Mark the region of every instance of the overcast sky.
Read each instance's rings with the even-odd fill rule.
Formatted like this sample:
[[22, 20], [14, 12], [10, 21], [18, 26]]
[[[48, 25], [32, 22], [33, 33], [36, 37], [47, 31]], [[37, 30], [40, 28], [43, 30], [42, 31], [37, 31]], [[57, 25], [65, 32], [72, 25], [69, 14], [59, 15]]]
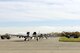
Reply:
[[18, 32], [31, 31], [40, 31], [38, 30], [43, 31], [48, 31], [46, 32], [50, 31], [48, 32], [57, 31], [65, 31], [63, 30], [68, 31], [80, 31], [80, 24], [79, 26], [80, 22], [80, 0], [0, 0], [0, 31], [1, 33], [6, 32], [12, 32], [10, 31], [14, 32]]

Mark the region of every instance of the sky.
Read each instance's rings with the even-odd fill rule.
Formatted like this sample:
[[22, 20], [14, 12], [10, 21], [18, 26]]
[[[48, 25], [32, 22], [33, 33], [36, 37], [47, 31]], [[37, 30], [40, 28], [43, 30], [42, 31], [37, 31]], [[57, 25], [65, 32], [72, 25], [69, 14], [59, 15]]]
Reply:
[[31, 31], [35, 31], [39, 32], [37, 31], [46, 32], [52, 32], [56, 31], [54, 32], [58, 31], [56, 32], [65, 31], [80, 31], [80, 24], [79, 26], [80, 22], [80, 0], [0, 0], [0, 34], [3, 33], [13, 33], [24, 32]]

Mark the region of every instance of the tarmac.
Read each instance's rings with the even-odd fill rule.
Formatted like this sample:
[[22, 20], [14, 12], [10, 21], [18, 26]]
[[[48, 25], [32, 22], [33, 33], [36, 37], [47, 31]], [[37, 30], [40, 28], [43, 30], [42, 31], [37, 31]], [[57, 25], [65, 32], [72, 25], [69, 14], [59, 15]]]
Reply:
[[38, 41], [37, 41], [34, 39], [29, 41], [25, 41], [22, 39], [20, 39], [15, 37], [9, 40], [5, 39], [6, 40], [1, 40], [0, 38], [0, 53], [80, 53], [80, 42], [61, 42], [57, 41], [59, 40], [59, 37], [51, 38], [45, 39], [41, 39]]

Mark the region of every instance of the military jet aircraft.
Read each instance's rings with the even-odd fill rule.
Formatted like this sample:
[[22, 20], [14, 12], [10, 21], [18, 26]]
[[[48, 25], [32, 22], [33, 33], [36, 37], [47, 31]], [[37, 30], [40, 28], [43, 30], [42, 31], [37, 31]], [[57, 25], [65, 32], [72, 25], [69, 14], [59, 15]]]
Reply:
[[[35, 32], [32, 33], [32, 34], [29, 32], [27, 32], [26, 35], [22, 35], [18, 34], [14, 35], [16, 34], [10, 34], [6, 33], [5, 35], [1, 35], [1, 39], [10, 39], [12, 37], [10, 36], [15, 36], [20, 38], [24, 38], [24, 41], [28, 40], [26, 41], [28, 41], [32, 39], [33, 38], [37, 40], [38, 41], [40, 39], [45, 37], [47, 40], [47, 34], [43, 34]], [[30, 36], [31, 35], [33, 36]]]

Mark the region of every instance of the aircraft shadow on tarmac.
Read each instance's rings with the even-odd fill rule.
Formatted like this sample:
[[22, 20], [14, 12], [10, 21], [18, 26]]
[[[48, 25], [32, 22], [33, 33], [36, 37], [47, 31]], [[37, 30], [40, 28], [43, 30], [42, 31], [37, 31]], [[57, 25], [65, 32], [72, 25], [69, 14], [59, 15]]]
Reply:
[[[12, 40], [11, 42], [25, 42], [24, 40]], [[26, 42], [27, 42], [27, 41]]]

